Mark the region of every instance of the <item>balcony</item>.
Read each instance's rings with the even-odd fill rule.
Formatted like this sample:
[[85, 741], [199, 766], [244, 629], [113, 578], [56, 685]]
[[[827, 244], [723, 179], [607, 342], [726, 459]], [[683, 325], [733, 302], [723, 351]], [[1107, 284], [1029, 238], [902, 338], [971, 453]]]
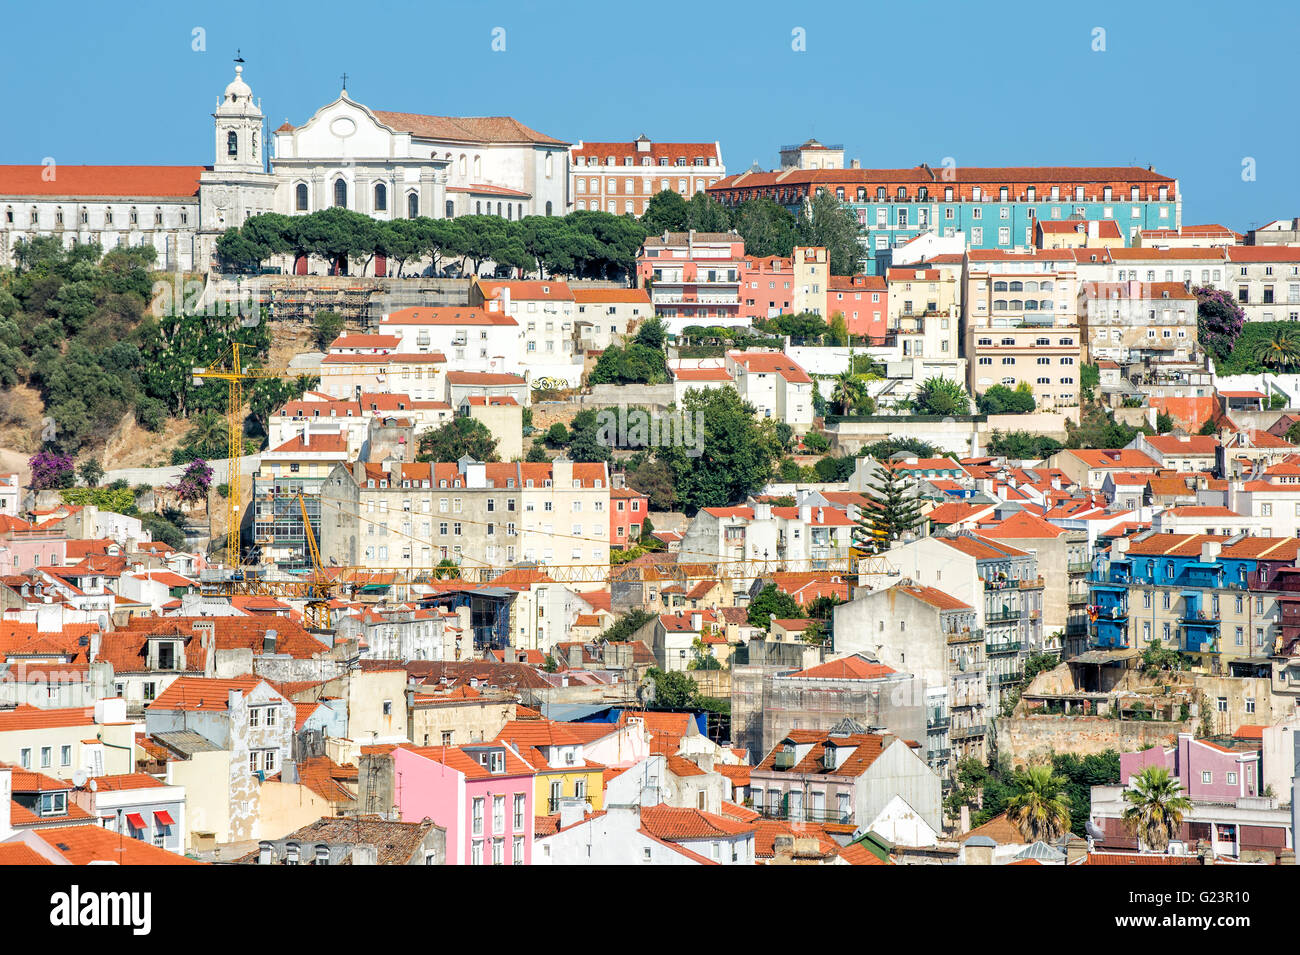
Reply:
[[[835, 810], [799, 806], [792, 809], [786, 805], [757, 807], [764, 818], [796, 822], [826, 823], [844, 825], [853, 825], [853, 813], [849, 811], [842, 812]], [[788, 802], [788, 796], [782, 803]]]
[[976, 642], [983, 643], [985, 630], [981, 628], [974, 628], [972, 629], [964, 629], [960, 631], [950, 631], [945, 634], [946, 642], [950, 645]]
[[946, 730], [951, 724], [951, 716], [942, 711], [930, 711], [927, 715], [927, 731], [935, 732]]
[[1011, 654], [1018, 653], [1021, 648], [1021, 641], [1003, 641], [1001, 642], [989, 643], [986, 647], [986, 652], [988, 656]]
[[1089, 601], [1089, 594], [1085, 591], [1080, 592], [1070, 592], [1067, 598], [1067, 604], [1070, 606], [1077, 606], [1086, 605]]
[[927, 761], [931, 764], [947, 762], [951, 755], [951, 749], [945, 748], [944, 749], [932, 750], [928, 751], [927, 756]]
[[991, 626], [1001, 624], [1013, 623], [1021, 619], [1022, 613], [1018, 610], [1014, 611], [1006, 611], [994, 614], [986, 614], [985, 617], [986, 624]]
[[975, 724], [961, 727], [955, 726], [950, 729], [950, 739], [957, 740], [974, 738], [984, 736], [986, 732], [986, 728], [984, 724]]
[[989, 675], [989, 682], [997, 685], [1001, 685], [1022, 682], [1024, 675], [1023, 670], [1016, 670], [998, 673], [993, 673]]
[[1067, 572], [1070, 574], [1088, 574], [1091, 570], [1091, 563], [1087, 561], [1081, 562], [1072, 562], [1067, 565]]

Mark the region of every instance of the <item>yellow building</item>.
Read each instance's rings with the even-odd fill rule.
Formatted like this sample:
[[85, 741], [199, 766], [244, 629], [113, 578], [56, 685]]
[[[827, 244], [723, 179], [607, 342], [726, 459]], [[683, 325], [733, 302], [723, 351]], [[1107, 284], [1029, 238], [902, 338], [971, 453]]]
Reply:
[[591, 804], [593, 812], [603, 809], [603, 765], [585, 759], [583, 739], [564, 724], [542, 719], [509, 721], [497, 737], [497, 742], [509, 744], [535, 769], [535, 803], [537, 815], [559, 812], [559, 800], [564, 797], [582, 798]]

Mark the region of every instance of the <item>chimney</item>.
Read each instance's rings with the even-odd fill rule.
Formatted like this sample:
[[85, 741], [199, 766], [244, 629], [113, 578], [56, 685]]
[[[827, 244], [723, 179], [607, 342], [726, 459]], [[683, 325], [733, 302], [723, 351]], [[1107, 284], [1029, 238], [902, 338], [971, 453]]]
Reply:
[[585, 818], [586, 802], [584, 798], [576, 797], [563, 797], [558, 800], [559, 814], [559, 828], [565, 828], [580, 822]]
[[1088, 233], [1089, 239], [1097, 239], [1099, 236], [1099, 222], [1095, 220], [1089, 220], [1087, 228], [1088, 228]]
[[1066, 846], [1066, 864], [1069, 865], [1075, 864], [1086, 858], [1088, 851], [1088, 843], [1083, 839], [1075, 837], [1069, 840]]
[[502, 308], [503, 314], [509, 314], [511, 301], [510, 289], [508, 285], [503, 287], [501, 291]]
[[1210, 564], [1216, 562], [1220, 556], [1222, 545], [1220, 541], [1207, 541], [1202, 544], [1200, 560], [1202, 564]]
[[691, 625], [693, 630], [698, 632], [700, 630], [702, 621], [702, 615], [699, 611], [691, 613]]
[[806, 524], [812, 522], [812, 506], [807, 504], [799, 505], [799, 510], [798, 512], [800, 521]]
[[258, 861], [258, 865], [269, 865], [273, 863], [273, 847], [271, 842], [264, 841], [259, 842]]
[[993, 840], [985, 836], [974, 836], [964, 844], [965, 860], [966, 865], [992, 866], [993, 862], [993, 856], [996, 844]]
[[378, 865], [378, 851], [376, 846], [368, 844], [357, 844], [352, 847], [350, 855], [350, 861], [352, 865]]

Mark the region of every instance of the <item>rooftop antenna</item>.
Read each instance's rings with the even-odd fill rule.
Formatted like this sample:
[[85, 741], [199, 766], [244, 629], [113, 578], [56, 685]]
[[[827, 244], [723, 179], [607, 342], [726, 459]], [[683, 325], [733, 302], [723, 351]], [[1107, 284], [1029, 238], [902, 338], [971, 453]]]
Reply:
[[234, 63], [242, 64], [246, 61], [242, 58], [240, 49], [237, 48], [236, 56], [234, 59]]

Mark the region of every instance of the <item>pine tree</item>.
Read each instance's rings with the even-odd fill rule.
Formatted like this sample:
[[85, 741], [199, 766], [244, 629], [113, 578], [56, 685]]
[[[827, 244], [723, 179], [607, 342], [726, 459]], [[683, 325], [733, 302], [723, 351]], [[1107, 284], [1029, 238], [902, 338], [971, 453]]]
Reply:
[[855, 535], [857, 546], [871, 553], [879, 553], [889, 548], [892, 543], [919, 525], [922, 519], [920, 502], [913, 495], [914, 483], [906, 471], [897, 470], [888, 463], [880, 462], [881, 471], [874, 480], [868, 481], [877, 506], [861, 513]]

